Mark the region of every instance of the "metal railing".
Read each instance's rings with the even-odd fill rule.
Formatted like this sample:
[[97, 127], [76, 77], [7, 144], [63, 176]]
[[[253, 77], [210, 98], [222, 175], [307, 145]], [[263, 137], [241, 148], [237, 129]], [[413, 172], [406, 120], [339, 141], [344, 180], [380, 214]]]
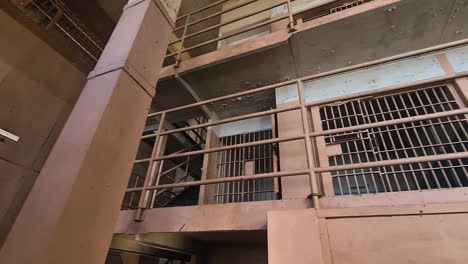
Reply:
[[[205, 11], [220, 5], [226, 4], [231, 0], [221, 0], [184, 15], [177, 18], [177, 21], [184, 21], [183, 25], [176, 27], [173, 32], [177, 39], [170, 42], [166, 59], [174, 57], [176, 67], [182, 60], [182, 54], [187, 53], [194, 50], [226, 39], [231, 38], [256, 29], [284, 20], [288, 22], [287, 25], [290, 31], [294, 31], [294, 27], [296, 23], [295, 17], [301, 14], [314, 10], [314, 18], [326, 15], [336, 11], [336, 7], [347, 6], [352, 7], [356, 6], [355, 0], [332, 0], [296, 11], [293, 10], [292, 3], [295, 0], [286, 0], [255, 10], [250, 10], [234, 18], [214, 24], [190, 33], [190, 29], [194, 26], [199, 25], [203, 22], [219, 17], [221, 21], [222, 16], [240, 9], [262, 1], [262, 0], [252, 0], [241, 2], [241, 4], [224, 9], [205, 16], [199, 19], [191, 20], [192, 17]], [[286, 6], [286, 13], [271, 17], [267, 21], [260, 20], [250, 24], [244, 28], [237, 28], [236, 32], [220, 35], [214, 37], [200, 43], [190, 44], [186, 48], [187, 40], [214, 30], [219, 30], [225, 27], [240, 21], [245, 20], [282, 6]], [[360, 0], [364, 3], [373, 0]], [[171, 52], [171, 47], [177, 51]], [[178, 44], [177, 46], [173, 47], [174, 44]], [[264, 2], [268, 5], [267, 1], [263, 1]]]
[[[339, 101], [365, 97], [374, 94], [441, 82], [448, 82], [460, 78], [468, 77], [468, 72], [462, 72], [410, 83], [375, 90], [307, 103], [304, 94], [304, 82], [323, 77], [364, 68], [405, 58], [445, 49], [461, 45], [468, 44], [468, 39], [436, 46], [378, 60], [327, 72], [304, 77], [250, 90], [224, 96], [171, 109], [149, 114], [148, 117], [161, 116], [161, 124], [156, 133], [142, 136], [142, 140], [154, 136], [155, 142], [150, 158], [136, 160], [134, 164], [149, 163], [144, 185], [140, 187], [127, 189], [127, 192], [142, 192], [136, 219], [141, 219], [141, 213], [143, 209], [148, 208], [148, 199], [153, 191], [182, 187], [195, 186], [258, 179], [308, 175], [310, 181], [311, 195], [314, 207], [319, 208], [319, 198], [323, 192], [322, 183], [318, 174], [328, 172], [333, 172], [347, 170], [362, 169], [427, 162], [468, 158], [468, 152], [441, 154], [427, 156], [378, 161], [356, 164], [316, 167], [316, 156], [317, 145], [314, 139], [318, 137], [367, 129], [446, 117], [468, 114], [468, 108], [464, 108], [396, 119], [327, 130], [323, 131], [312, 131], [313, 127], [309, 119], [311, 107]], [[294, 171], [288, 171], [222, 178], [159, 185], [151, 184], [157, 176], [158, 167], [162, 161], [175, 158], [185, 157], [267, 144], [292, 141], [303, 140], [305, 145], [308, 168]], [[201, 150], [162, 155], [162, 138], [169, 135], [190, 130], [218, 125], [235, 121], [285, 112], [294, 110], [300, 110], [301, 119], [303, 131], [301, 135], [288, 137], [279, 137], [258, 141], [211, 148], [208, 144]], [[297, 105], [242, 115], [192, 126], [169, 130], [164, 130], [167, 115], [173, 112], [200, 106], [283, 87], [292, 84], [297, 84], [299, 101]]]
[[94, 64], [97, 61], [103, 50], [105, 43], [98, 38], [79, 18], [62, 0], [35, 0], [25, 7], [21, 7], [20, 9], [24, 10], [28, 9], [33, 11], [43, 19], [49, 22], [45, 26], [45, 30], [49, 30], [52, 26], [56, 26], [61, 32], [87, 54]]

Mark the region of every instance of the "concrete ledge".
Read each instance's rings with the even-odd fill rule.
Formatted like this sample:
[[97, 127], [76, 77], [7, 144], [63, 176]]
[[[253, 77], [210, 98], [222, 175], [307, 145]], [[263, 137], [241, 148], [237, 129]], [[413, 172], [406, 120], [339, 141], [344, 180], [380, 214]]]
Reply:
[[358, 207], [381, 206], [413, 205], [416, 204], [439, 203], [453, 203], [468, 202], [468, 188], [456, 188], [452, 189], [436, 190], [413, 191], [389, 193], [384, 193], [360, 195], [337, 196], [329, 197], [322, 197], [320, 201], [322, 208], [345, 208]]
[[311, 208], [309, 199], [294, 199], [290, 200], [281, 200], [239, 203], [181, 207], [164, 208], [150, 209], [145, 211], [143, 216], [144, 222], [134, 222], [135, 211], [121, 211], [114, 233], [118, 233], [135, 234], [159, 232], [187, 232], [220, 231], [255, 230], [266, 230], [267, 224], [267, 211], [303, 209]]

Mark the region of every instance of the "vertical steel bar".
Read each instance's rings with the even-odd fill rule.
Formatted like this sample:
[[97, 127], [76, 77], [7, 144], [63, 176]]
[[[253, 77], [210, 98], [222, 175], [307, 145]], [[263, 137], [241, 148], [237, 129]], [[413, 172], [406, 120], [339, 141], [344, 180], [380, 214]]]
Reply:
[[[166, 117], [166, 112], [162, 112], [157, 133], [152, 151], [151, 158], [154, 158], [160, 155], [162, 138], [161, 134], [164, 129]], [[142, 221], [142, 214], [144, 209], [148, 206], [147, 202], [149, 197], [149, 190], [142, 190], [137, 210], [136, 211], [135, 220]], [[145, 188], [150, 186], [153, 176], [154, 178], [155, 166], [155, 161], [150, 160], [148, 166], [146, 176], [143, 187]]]
[[[391, 99], [393, 104], [395, 107], [395, 111], [397, 114], [399, 119], [403, 118], [403, 117], [397, 103], [394, 96], [390, 96]], [[422, 172], [424, 182], [429, 190], [431, 187], [428, 180], [426, 175], [423, 173]], [[409, 135], [407, 133], [407, 126], [405, 125], [401, 125], [403, 126], [403, 130], [405, 133], [405, 137], [408, 137], [409, 139]], [[400, 141], [402, 142], [402, 138], [399, 132], [396, 130], [395, 134], [396, 133]], [[424, 148], [422, 149], [425, 155], [427, 155]], [[398, 127], [396, 124], [395, 129], [398, 129]], [[410, 166], [411, 168], [415, 168], [411, 165]], [[403, 168], [401, 165], [398, 167]], [[415, 179], [416, 181], [418, 180], [416, 179]], [[421, 164], [420, 166], [422, 166]], [[420, 188], [421, 190], [421, 187]]]
[[178, 50], [176, 60], [176, 64], [174, 65], [178, 66], [180, 64], [181, 60], [181, 55], [184, 48], [184, 43], [185, 39], [188, 29], [190, 17], [191, 14], [189, 13], [186, 18], [186, 19], [183, 32], [181, 39], [180, 46]]
[[[430, 132], [431, 128], [431, 127], [434, 129], [433, 134], [442, 145], [442, 141], [438, 135], [437, 131], [434, 130], [435, 124], [436, 126], [435, 122], [433, 126], [429, 126], [427, 129], [423, 127], [421, 127], [428, 141], [430, 139], [429, 135], [427, 133], [428, 129]], [[452, 188], [451, 184], [445, 171], [445, 169], [441, 169], [442, 172], [445, 180], [446, 181], [449, 188]], [[415, 110], [418, 106], [414, 101], [410, 95], [408, 95], [409, 99], [413, 106]], [[417, 124], [415, 123], [411, 123], [409, 124], [413, 124], [413, 128], [419, 140], [419, 134], [417, 130]], [[420, 106], [424, 112], [424, 114], [427, 114], [427, 106], [424, 106], [421, 101], [419, 106]], [[446, 155], [446, 152], [443, 146], [440, 148]], [[422, 145], [420, 145], [424, 152], [424, 146], [420, 139], [421, 144]], [[418, 95], [420, 91], [415, 91], [414, 94]], [[442, 166], [442, 162], [436, 162], [441, 166]], [[441, 127], [444, 128], [444, 124], [440, 124]], [[433, 148], [435, 152], [436, 151], [436, 147], [431, 147]], [[432, 121], [428, 119], [428, 122], [432, 123]], [[438, 121], [442, 121], [441, 119], [437, 119]], [[423, 121], [418, 123], [423, 124]], [[439, 99], [438, 102], [442, 102]], [[446, 145], [450, 146], [452, 145], [448, 144]], [[437, 112], [435, 108], [434, 110], [436, 112]], [[433, 105], [430, 106], [433, 107]]]
[[291, 0], [287, 0], [287, 4], [288, 14], [289, 23], [288, 26], [291, 31], [294, 27], [294, 23], [293, 12], [291, 2]]
[[317, 178], [315, 172], [313, 171], [314, 163], [311, 138], [309, 137], [310, 132], [309, 121], [307, 117], [307, 110], [305, 104], [305, 99], [303, 83], [300, 79], [297, 81], [298, 89], [298, 93], [300, 101], [301, 109], [301, 116], [306, 150], [307, 160], [309, 171], [309, 177], [311, 188], [313, 204], [314, 208], [319, 209], [320, 207], [318, 194], [320, 196], [319, 192]]

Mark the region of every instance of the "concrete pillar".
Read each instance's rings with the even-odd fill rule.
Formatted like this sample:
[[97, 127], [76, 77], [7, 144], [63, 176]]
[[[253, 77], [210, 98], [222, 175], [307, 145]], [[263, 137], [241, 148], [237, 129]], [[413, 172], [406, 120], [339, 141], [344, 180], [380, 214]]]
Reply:
[[104, 263], [113, 233], [123, 195], [127, 184], [150, 103], [155, 93], [155, 88], [172, 30], [170, 15], [162, 9], [164, 5], [153, 0], [132, 0], [127, 5], [117, 26], [93, 72], [88, 77], [88, 81], [50, 155], [35, 183], [0, 253], [0, 264], [50, 264], [75, 263], [100, 264]]
[[268, 251], [268, 264], [275, 264], [290, 263], [301, 264], [318, 264], [323, 263], [322, 252], [322, 244], [320, 236], [320, 227], [319, 220], [314, 209], [308, 209], [304, 210], [294, 210], [272, 211], [268, 212], [267, 217]]
[[[297, 141], [283, 142], [279, 143], [280, 161], [281, 170], [288, 171], [308, 169], [305, 145], [304, 140], [295, 140]], [[282, 199], [303, 199], [308, 197], [311, 193], [309, 175], [300, 175], [302, 176], [284, 177], [281, 179], [282, 195]], [[301, 116], [300, 110], [296, 110], [280, 113], [277, 116], [278, 123], [277, 124], [279, 137], [285, 137], [300, 136], [303, 132]], [[298, 101], [288, 103], [278, 104], [276, 108], [287, 108], [298, 104]]]

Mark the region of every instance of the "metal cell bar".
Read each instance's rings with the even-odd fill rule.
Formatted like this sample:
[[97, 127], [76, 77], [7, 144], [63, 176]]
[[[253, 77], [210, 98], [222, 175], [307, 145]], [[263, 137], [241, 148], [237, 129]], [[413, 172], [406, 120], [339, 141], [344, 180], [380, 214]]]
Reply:
[[[454, 152], [458, 152], [457, 151], [453, 145], [456, 142], [450, 141], [451, 144], [443, 144], [438, 132], [434, 128], [436, 124], [434, 122], [434, 126], [427, 128], [433, 131], [432, 132], [439, 142], [445, 146], [447, 146], [451, 147]], [[450, 136], [445, 127], [445, 124], [440, 117], [436, 120], [439, 121], [440, 126], [445, 136], [449, 141], [450, 137]], [[451, 189], [452, 185], [445, 171], [446, 170], [441, 170], [444, 177], [447, 182], [447, 184]], [[451, 170], [455, 173], [454, 175], [455, 177], [458, 181], [459, 186], [463, 186], [459, 178], [455, 176], [456, 174], [454, 169]], [[444, 154], [448, 154], [444, 147], [440, 147], [437, 149], [441, 149]], [[437, 111], [432, 103], [430, 106], [432, 110]], [[457, 134], [455, 129], [453, 135], [457, 136], [458, 138], [458, 132]], [[438, 166], [442, 166], [442, 162], [438, 162]], [[449, 103], [448, 107], [449, 109], [453, 109]], [[453, 122], [446, 122], [448, 123], [453, 126]], [[447, 161], [452, 165], [453, 165], [451, 161]], [[443, 91], [441, 95], [444, 95]], [[464, 143], [460, 145], [464, 146]], [[447, 102], [450, 100], [446, 100]], [[465, 168], [465, 172], [466, 174], [466, 170]], [[447, 99], [446, 97], [443, 98]], [[466, 151], [465, 147], [464, 150]]]
[[[391, 179], [390, 179], [386, 168], [383, 168], [385, 172], [384, 175], [385, 178], [389, 187], [390, 192], [394, 192], [393, 188]], [[372, 113], [376, 113], [377, 112], [374, 108], [372, 102], [369, 101], [367, 105], [369, 105], [372, 112]], [[401, 191], [398, 181], [395, 176], [395, 178], [394, 179], [396, 187], [397, 187], [398, 191]], [[380, 156], [380, 160], [384, 160], [381, 154], [382, 153], [376, 152], [376, 156]], [[368, 120], [370, 121], [368, 122], [372, 123], [375, 121], [379, 121], [374, 116], [374, 120]], [[380, 127], [377, 128], [378, 132], [378, 133], [375, 134], [382, 134], [380, 132]], [[384, 145], [385, 149], [388, 149], [386, 145]], [[381, 140], [384, 142], [385, 142], [385, 140]], [[378, 150], [378, 144], [376, 147], [377, 147]], [[366, 107], [363, 108], [366, 109]]]
[[[418, 141], [419, 141], [422, 148], [423, 153], [426, 153], [426, 148], [427, 144], [423, 144], [422, 140], [418, 132], [416, 131], [415, 133]], [[431, 144], [433, 142], [430, 142], [435, 137], [431, 137], [428, 133], [427, 129], [422, 128], [422, 130], [426, 138]], [[442, 170], [445, 180], [450, 189], [452, 187], [450, 182], [446, 174], [445, 170]], [[432, 131], [436, 133], [431, 133], [435, 136], [436, 140], [438, 138], [437, 131]], [[414, 103], [411, 97], [412, 96], [408, 96], [412, 104], [414, 105]], [[427, 113], [427, 109], [423, 107], [422, 111], [424, 111], [424, 113]], [[436, 153], [438, 152], [436, 150], [433, 146], [432, 148], [435, 154]], [[433, 164], [429, 164], [430, 168], [434, 169], [432, 165]], [[428, 126], [428, 129], [431, 130], [432, 126]], [[442, 144], [442, 142], [439, 137], [438, 141]], [[434, 124], [433, 122], [429, 120], [430, 124]], [[416, 94], [420, 93], [417, 90], [415, 94]], [[427, 91], [426, 90], [425, 88], [422, 92], [423, 92]], [[434, 178], [437, 178], [437, 175], [435, 175]], [[440, 164], [439, 161], [438, 164]], [[438, 111], [433, 111], [436, 112]]]
[[[315, 165], [314, 162], [311, 137], [305, 135], [305, 140], [307, 160], [309, 171], [309, 177], [311, 188], [313, 204], [314, 208], [319, 209], [320, 207], [318, 196], [320, 195], [318, 185], [317, 178], [314, 170], [313, 169]], [[303, 82], [299, 80], [297, 84], [299, 99], [301, 106], [301, 117], [303, 129], [303, 134], [308, 135], [311, 133], [309, 123], [306, 106], [305, 105], [305, 100]]]
[[309, 135], [312, 137], [325, 136], [338, 133], [349, 132], [358, 130], [362, 130], [384, 126], [388, 126], [414, 122], [437, 118], [457, 115], [466, 114], [468, 113], [468, 108], [463, 108], [461, 109], [455, 110], [436, 113], [411, 117], [396, 119], [394, 120], [384, 121], [368, 124], [336, 129], [327, 130], [323, 131], [311, 132]]

